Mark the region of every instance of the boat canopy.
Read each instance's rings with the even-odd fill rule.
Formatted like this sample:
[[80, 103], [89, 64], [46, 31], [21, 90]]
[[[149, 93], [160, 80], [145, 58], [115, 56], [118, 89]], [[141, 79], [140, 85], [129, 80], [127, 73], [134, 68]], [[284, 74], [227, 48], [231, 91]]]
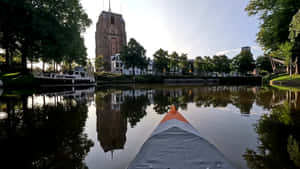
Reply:
[[235, 169], [235, 168], [216, 147], [201, 137], [200, 133], [191, 125], [189, 123], [181, 114], [177, 112], [174, 106], [172, 106], [171, 110], [164, 118], [149, 138], [144, 144], [134, 160], [131, 163], [127, 169], [223, 169]]

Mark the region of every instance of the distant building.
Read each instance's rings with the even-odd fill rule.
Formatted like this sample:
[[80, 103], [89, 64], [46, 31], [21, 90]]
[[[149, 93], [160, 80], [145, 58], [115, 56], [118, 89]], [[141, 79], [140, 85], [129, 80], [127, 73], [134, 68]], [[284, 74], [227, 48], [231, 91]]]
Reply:
[[242, 52], [248, 51], [246, 52], [251, 52], [251, 47], [247, 46], [243, 47], [241, 49]]
[[126, 37], [125, 22], [121, 14], [113, 13], [109, 8], [109, 11], [102, 11], [102, 12], [99, 17], [98, 20], [96, 27], [95, 39], [96, 41], [96, 57], [100, 55], [104, 56], [105, 67], [104, 65], [104, 70], [110, 72], [111, 70], [111, 56], [121, 52], [123, 46], [125, 46], [127, 42]]
[[[127, 75], [132, 75], [133, 73], [133, 69], [131, 68], [125, 68], [124, 64], [120, 58], [120, 54], [116, 54], [116, 55], [111, 56], [111, 62], [110, 60], [111, 66], [111, 72], [113, 73], [117, 73]], [[148, 65], [146, 69], [141, 70], [140, 68], [135, 68], [135, 75], [149, 75], [153, 74], [153, 62], [154, 61], [150, 60]]]

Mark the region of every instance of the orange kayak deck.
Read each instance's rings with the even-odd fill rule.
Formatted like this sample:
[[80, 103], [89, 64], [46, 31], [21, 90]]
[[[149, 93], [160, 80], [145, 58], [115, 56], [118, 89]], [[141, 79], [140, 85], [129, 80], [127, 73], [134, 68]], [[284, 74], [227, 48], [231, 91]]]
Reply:
[[178, 112], [177, 111], [175, 107], [176, 106], [171, 106], [171, 109], [163, 119], [160, 123], [160, 124], [165, 122], [171, 120], [175, 119], [189, 124], [189, 122]]

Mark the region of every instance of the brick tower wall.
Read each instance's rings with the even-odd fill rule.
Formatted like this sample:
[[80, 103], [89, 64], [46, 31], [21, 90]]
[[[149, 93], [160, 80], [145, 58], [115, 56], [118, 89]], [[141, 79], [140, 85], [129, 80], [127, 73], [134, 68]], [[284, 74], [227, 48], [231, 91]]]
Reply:
[[105, 63], [104, 70], [110, 72], [111, 70], [111, 56], [121, 52], [123, 46], [127, 43], [126, 37], [125, 22], [122, 16], [122, 15], [110, 12], [103, 11], [99, 17], [96, 28], [96, 34], [95, 38], [96, 42], [96, 57], [100, 55], [103, 55]]

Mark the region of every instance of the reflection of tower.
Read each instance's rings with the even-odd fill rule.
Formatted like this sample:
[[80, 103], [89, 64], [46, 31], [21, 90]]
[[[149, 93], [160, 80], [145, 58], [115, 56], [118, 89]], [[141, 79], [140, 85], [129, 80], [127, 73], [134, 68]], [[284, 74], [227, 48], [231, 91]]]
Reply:
[[111, 104], [112, 97], [110, 93], [101, 98], [97, 98], [96, 103], [97, 107], [96, 112], [97, 110], [97, 126], [98, 140], [100, 144], [104, 151], [105, 152], [111, 151], [112, 154], [114, 150], [120, 149], [124, 149], [124, 146], [126, 142], [127, 122], [127, 120], [125, 116], [118, 110], [113, 110]]
[[120, 53], [122, 47], [126, 45], [126, 39], [125, 22], [121, 14], [117, 14], [112, 12], [110, 7], [109, 6], [109, 11], [102, 11], [102, 12], [99, 17], [98, 20], [96, 27], [96, 38], [95, 36], [96, 44], [96, 57], [100, 55], [104, 56], [105, 66], [105, 71], [111, 71], [111, 56], [116, 55], [114, 54]]

